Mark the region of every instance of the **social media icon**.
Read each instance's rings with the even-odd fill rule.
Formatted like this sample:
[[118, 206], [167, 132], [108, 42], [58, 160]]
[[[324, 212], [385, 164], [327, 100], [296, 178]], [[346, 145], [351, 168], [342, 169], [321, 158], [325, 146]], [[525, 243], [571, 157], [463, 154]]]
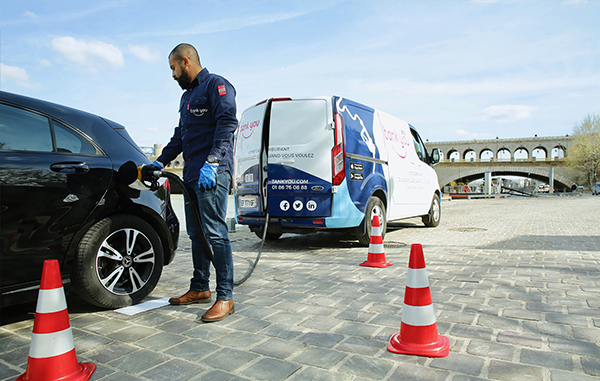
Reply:
[[284, 211], [285, 211], [289, 210], [290, 204], [287, 200], [282, 200], [279, 205], [281, 210]]
[[317, 206], [317, 203], [313, 200], [311, 200], [307, 202], [306, 205], [307, 210], [312, 211], [316, 210]]
[[293, 207], [295, 211], [299, 211], [303, 209], [303, 205], [302, 201], [298, 200], [297, 200], [293, 202]]

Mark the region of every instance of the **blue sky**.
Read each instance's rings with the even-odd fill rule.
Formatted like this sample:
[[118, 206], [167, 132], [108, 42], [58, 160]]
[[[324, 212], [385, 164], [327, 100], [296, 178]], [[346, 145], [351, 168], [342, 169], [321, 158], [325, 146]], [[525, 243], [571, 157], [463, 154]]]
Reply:
[[600, 0], [481, 1], [383, 1], [379, 0], [359, 1], [247, 1], [55, 1], [1, 0], [0, 5], [0, 89], [47, 100], [96, 113], [125, 125], [139, 146], [167, 143], [177, 123], [181, 89], [171, 76], [166, 56], [180, 42], [192, 43], [198, 50], [204, 67], [229, 79], [237, 90], [238, 115], [248, 107], [268, 97], [338, 95], [360, 102], [405, 120], [417, 127], [424, 139], [433, 141], [565, 135], [587, 115], [600, 112]]

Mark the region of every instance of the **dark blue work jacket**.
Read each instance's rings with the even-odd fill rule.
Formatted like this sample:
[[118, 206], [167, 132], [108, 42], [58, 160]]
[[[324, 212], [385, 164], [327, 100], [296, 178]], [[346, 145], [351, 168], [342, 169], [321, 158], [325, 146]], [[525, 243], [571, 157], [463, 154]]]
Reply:
[[198, 181], [200, 170], [209, 155], [214, 155], [220, 160], [218, 172], [228, 171], [233, 174], [233, 134], [239, 124], [236, 117], [235, 88], [224, 78], [215, 74], [210, 74], [205, 67], [192, 82], [181, 98], [179, 112], [180, 116], [179, 122], [169, 143], [164, 148], [157, 160], [166, 166], [182, 152], [184, 160], [183, 178], [185, 182]]

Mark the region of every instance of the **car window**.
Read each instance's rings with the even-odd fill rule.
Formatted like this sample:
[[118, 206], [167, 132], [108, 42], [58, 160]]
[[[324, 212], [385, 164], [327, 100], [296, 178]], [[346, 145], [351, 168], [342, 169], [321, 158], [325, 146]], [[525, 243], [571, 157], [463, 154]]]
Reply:
[[18, 108], [0, 104], [0, 150], [17, 150], [28, 151], [51, 152], [53, 151], [52, 139], [49, 121], [46, 117], [24, 110]]
[[[98, 153], [95, 147], [84, 137], [72, 129], [60, 122], [54, 120], [50, 124], [50, 119], [44, 116], [22, 109], [4, 104], [0, 104], [0, 150], [16, 151], [52, 152], [82, 154], [85, 155], [94, 155]], [[53, 146], [52, 131], [54, 132], [54, 138], [57, 146]]]
[[61, 123], [54, 121], [53, 123], [57, 152], [70, 153], [89, 155], [94, 155], [96, 151], [92, 144], [88, 142], [85, 138]]

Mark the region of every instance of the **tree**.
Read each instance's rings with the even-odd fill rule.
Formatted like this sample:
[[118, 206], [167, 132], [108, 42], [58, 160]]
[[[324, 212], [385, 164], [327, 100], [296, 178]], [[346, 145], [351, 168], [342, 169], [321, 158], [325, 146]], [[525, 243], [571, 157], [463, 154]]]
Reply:
[[594, 185], [600, 170], [600, 115], [595, 114], [591, 115], [587, 115], [580, 124], [576, 125], [573, 130], [573, 142], [566, 157], [567, 163], [581, 172], [586, 178], [590, 186]]

